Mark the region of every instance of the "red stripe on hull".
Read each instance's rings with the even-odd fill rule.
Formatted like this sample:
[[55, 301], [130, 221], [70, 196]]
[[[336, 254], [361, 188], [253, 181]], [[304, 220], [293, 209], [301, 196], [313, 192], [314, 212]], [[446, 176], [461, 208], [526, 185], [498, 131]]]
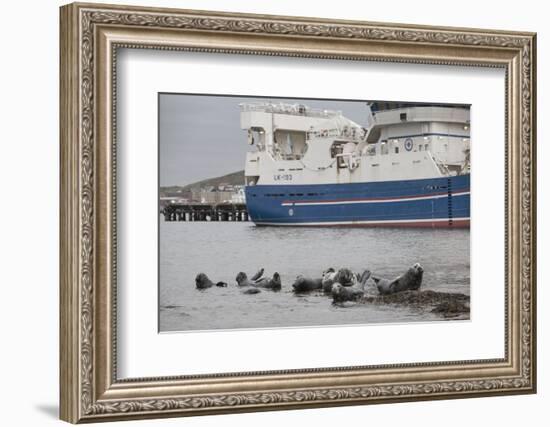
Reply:
[[[442, 196], [447, 196], [450, 194], [447, 191], [435, 193], [405, 196], [393, 196], [373, 198], [356, 198], [324, 200], [310, 200], [306, 199], [298, 200], [284, 200], [280, 203], [285, 204], [314, 203], [318, 204], [331, 203], [356, 202], [375, 202], [390, 201], [394, 200], [397, 201], [401, 199], [413, 199], [430, 198]], [[452, 196], [462, 193], [469, 193], [469, 189], [458, 189], [451, 192]]]

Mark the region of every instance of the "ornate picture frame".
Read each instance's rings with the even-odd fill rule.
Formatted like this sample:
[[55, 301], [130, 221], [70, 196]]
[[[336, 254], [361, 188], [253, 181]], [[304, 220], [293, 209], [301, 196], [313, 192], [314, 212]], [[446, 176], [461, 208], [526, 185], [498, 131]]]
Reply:
[[[72, 423], [299, 408], [530, 393], [536, 392], [536, 35], [532, 33], [344, 21], [76, 3], [61, 7], [60, 118], [61, 153], [60, 284], [60, 353], [61, 419]], [[506, 70], [505, 102], [506, 106], [505, 223], [505, 358], [499, 359], [296, 370], [121, 380], [117, 379], [116, 288], [117, 248], [116, 221], [116, 61], [118, 48], [165, 50], [349, 60], [496, 67]]]

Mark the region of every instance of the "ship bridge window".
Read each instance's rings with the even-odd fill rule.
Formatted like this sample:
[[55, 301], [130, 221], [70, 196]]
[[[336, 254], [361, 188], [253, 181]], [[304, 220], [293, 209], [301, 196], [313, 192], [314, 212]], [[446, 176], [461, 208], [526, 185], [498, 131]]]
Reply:
[[395, 147], [395, 153], [398, 154], [399, 152], [399, 147]]
[[380, 127], [374, 127], [373, 129], [372, 127], [367, 136], [367, 142], [370, 143], [376, 143], [380, 138], [381, 131]]

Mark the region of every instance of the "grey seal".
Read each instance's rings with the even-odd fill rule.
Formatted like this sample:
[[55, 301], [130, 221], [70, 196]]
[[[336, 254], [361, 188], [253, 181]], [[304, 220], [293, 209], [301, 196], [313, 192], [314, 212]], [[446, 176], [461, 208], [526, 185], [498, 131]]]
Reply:
[[[365, 290], [367, 283], [371, 276], [371, 270], [365, 269], [361, 275], [352, 275], [355, 277], [355, 281], [354, 285], [350, 286], [345, 286], [338, 282], [335, 282], [332, 286], [331, 292], [333, 300], [333, 303], [341, 303], [351, 301], [357, 301], [361, 299], [365, 296]], [[350, 276], [346, 273], [348, 278]]]
[[292, 286], [294, 292], [298, 293], [303, 292], [307, 292], [320, 289], [322, 288], [322, 278], [317, 279], [313, 279], [308, 277], [305, 277], [300, 275], [296, 279]]
[[383, 295], [391, 294], [408, 290], [417, 290], [421, 287], [423, 275], [423, 269], [419, 263], [415, 263], [412, 267], [407, 270], [407, 272], [391, 281], [383, 278], [373, 277], [379, 292]]
[[254, 282], [253, 286], [269, 289], [276, 290], [280, 290], [282, 286], [280, 276], [278, 272], [275, 272], [272, 278], [263, 278], [255, 282]]
[[322, 288], [325, 293], [331, 293], [332, 289], [332, 285], [336, 282], [335, 281], [336, 272], [334, 268], [330, 267], [322, 273]]
[[254, 282], [250, 281], [247, 276], [246, 273], [242, 272], [239, 272], [236, 277], [236, 281], [239, 287], [252, 286], [254, 286]]
[[334, 277], [334, 281], [335, 283], [339, 283], [343, 286], [352, 286], [356, 284], [357, 282], [357, 276], [348, 268], [343, 268], [339, 269]]
[[205, 289], [209, 288], [213, 286], [222, 287], [226, 287], [227, 283], [221, 281], [216, 283], [212, 282], [209, 278], [205, 273], [200, 273], [196, 276], [195, 280], [196, 288], [199, 289]]
[[339, 283], [334, 283], [332, 289], [332, 293], [333, 303], [340, 303], [350, 301], [356, 301], [360, 299], [365, 295], [363, 290], [353, 286], [344, 286]]

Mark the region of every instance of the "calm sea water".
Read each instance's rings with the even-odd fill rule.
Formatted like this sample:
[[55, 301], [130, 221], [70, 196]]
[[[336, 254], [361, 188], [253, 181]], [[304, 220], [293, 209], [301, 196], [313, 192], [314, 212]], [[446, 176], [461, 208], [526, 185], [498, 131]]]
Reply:
[[[319, 293], [298, 296], [292, 293], [292, 283], [298, 274], [318, 278], [329, 267], [347, 267], [358, 273], [367, 268], [380, 277], [394, 278], [418, 261], [425, 269], [422, 289], [470, 294], [470, 231], [464, 230], [268, 227], [257, 227], [249, 222], [165, 222], [160, 219], [160, 331], [180, 331], [249, 328], [264, 328], [423, 321], [442, 320], [440, 316], [417, 308], [358, 304], [344, 307], [332, 306], [330, 298]], [[281, 275], [283, 287], [279, 293], [265, 290], [255, 295], [243, 295], [234, 278], [240, 270], [252, 275], [261, 267], [265, 268], [265, 274], [270, 276], [277, 271]], [[223, 281], [228, 283], [228, 288], [195, 289], [195, 275], [205, 272], [214, 282]]]

